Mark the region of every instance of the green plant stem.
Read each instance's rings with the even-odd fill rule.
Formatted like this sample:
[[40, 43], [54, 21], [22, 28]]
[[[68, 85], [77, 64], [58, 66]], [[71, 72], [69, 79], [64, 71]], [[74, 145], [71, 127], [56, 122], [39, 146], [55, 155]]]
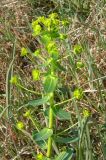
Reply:
[[41, 93], [31, 90], [28, 89], [21, 85], [22, 84], [17, 83], [17, 86], [21, 88], [21, 89], [25, 89], [24, 90], [37, 95], [41, 95]]
[[78, 125], [78, 122], [74, 124], [73, 125], [66, 129], [61, 132], [57, 133], [57, 135], [60, 135], [64, 133], [65, 132], [66, 132], [71, 129]]
[[10, 110], [10, 101], [11, 97], [10, 99], [11, 95], [11, 87], [10, 80], [12, 76], [13, 72], [13, 64], [15, 59], [15, 55], [16, 43], [16, 38], [13, 44], [13, 48], [12, 59], [9, 65], [6, 75], [6, 106], [7, 110], [6, 108], [7, 112], [7, 118], [9, 118]]
[[[54, 104], [54, 96], [52, 96], [50, 100], [50, 104], [49, 117], [49, 128], [52, 129], [53, 129], [53, 112], [52, 108]], [[48, 138], [48, 144], [47, 153], [47, 157], [50, 158], [51, 157], [52, 149], [52, 136]]]
[[37, 121], [36, 122], [36, 118], [35, 120], [31, 115], [29, 118], [32, 122], [38, 132], [39, 132], [40, 128], [40, 127]]
[[58, 103], [53, 106], [56, 107], [56, 106], [64, 104], [69, 102], [73, 100], [74, 98], [75, 100], [74, 96], [73, 98], [68, 99]]

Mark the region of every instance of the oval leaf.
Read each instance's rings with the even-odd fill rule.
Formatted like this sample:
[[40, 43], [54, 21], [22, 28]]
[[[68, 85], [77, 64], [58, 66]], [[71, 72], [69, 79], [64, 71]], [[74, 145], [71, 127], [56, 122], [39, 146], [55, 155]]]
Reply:
[[25, 107], [32, 106], [34, 107], [42, 105], [46, 103], [47, 103], [51, 96], [52, 95], [47, 95], [49, 96], [46, 96], [40, 99], [35, 100], [31, 100], [27, 103], [21, 106], [18, 110], [19, 110]]
[[56, 87], [57, 83], [57, 78], [54, 76], [50, 75], [46, 77], [44, 84], [44, 89], [46, 93], [50, 93], [54, 91]]
[[71, 159], [73, 156], [73, 152], [70, 148], [68, 151], [64, 151], [60, 153], [57, 157], [57, 158], [54, 159], [56, 160], [71, 160]]
[[41, 149], [43, 150], [47, 149], [47, 145], [45, 141], [43, 140], [39, 141], [36, 142]]
[[70, 113], [66, 111], [61, 108], [60, 108], [56, 107], [58, 108], [53, 108], [53, 111], [56, 117], [61, 120], [70, 120], [71, 116], [71, 114]]
[[35, 106], [43, 105], [43, 104], [47, 103], [50, 97], [48, 96], [46, 96], [40, 99], [34, 100], [29, 101], [28, 104], [28, 105]]
[[66, 143], [64, 144], [70, 143], [74, 143], [78, 141], [80, 139], [77, 137], [67, 137], [65, 138], [58, 136], [54, 138], [55, 142], [62, 143]]
[[39, 132], [33, 135], [33, 139], [36, 141], [46, 140], [47, 139], [53, 134], [53, 130], [48, 128], [45, 128], [43, 129]]
[[66, 70], [59, 62], [55, 62], [55, 65], [58, 70], [62, 71], [66, 71]]

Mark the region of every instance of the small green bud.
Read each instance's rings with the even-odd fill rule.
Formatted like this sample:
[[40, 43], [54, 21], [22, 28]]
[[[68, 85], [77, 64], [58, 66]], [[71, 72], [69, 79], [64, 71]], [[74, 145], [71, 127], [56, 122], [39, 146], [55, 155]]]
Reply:
[[73, 94], [74, 98], [77, 98], [75, 99], [79, 100], [83, 98], [83, 93], [82, 89], [75, 89], [75, 90]]
[[69, 25], [69, 21], [65, 20], [64, 20], [60, 22], [63, 24], [61, 25], [65, 26]]
[[80, 69], [84, 67], [84, 63], [80, 61], [79, 60], [76, 64], [77, 69]]
[[90, 116], [90, 111], [87, 109], [83, 109], [83, 114], [84, 118], [86, 118]]
[[81, 54], [83, 50], [82, 46], [78, 44], [74, 46], [74, 54]]
[[37, 57], [40, 53], [40, 49], [38, 49], [32, 54]]
[[37, 154], [37, 158], [36, 156], [37, 160], [43, 160], [44, 157], [42, 153]]
[[67, 35], [65, 34], [60, 34], [60, 38], [61, 40], [65, 40], [67, 37]]
[[39, 80], [40, 76], [40, 71], [35, 69], [33, 69], [32, 72], [33, 81], [34, 79], [35, 81]]
[[21, 51], [21, 55], [22, 57], [27, 55], [28, 51], [26, 48], [22, 47]]
[[28, 111], [25, 112], [24, 117], [29, 118], [30, 118], [31, 114], [29, 109]]
[[18, 81], [17, 75], [13, 75], [15, 76], [11, 77], [10, 83], [15, 84], [16, 85]]
[[16, 125], [19, 130], [21, 130], [25, 127], [24, 126], [23, 122], [19, 121]]

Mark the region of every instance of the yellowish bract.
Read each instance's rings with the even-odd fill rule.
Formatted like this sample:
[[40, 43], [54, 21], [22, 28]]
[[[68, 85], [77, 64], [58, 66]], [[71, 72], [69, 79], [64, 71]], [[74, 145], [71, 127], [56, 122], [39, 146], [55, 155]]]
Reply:
[[39, 36], [41, 33], [42, 28], [40, 28], [42, 27], [38, 24], [34, 26], [33, 29], [33, 36]]

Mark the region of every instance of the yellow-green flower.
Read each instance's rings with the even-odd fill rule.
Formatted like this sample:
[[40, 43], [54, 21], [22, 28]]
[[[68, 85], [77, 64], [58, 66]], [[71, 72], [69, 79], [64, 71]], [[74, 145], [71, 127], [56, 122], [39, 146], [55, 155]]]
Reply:
[[56, 43], [53, 41], [52, 41], [48, 43], [47, 48], [48, 53], [52, 56], [53, 59], [58, 59], [59, 55], [58, 49]]
[[15, 76], [11, 77], [10, 83], [15, 84], [16, 85], [18, 81], [17, 75], [13, 75]]
[[32, 72], [33, 81], [34, 79], [35, 81], [39, 80], [40, 76], [40, 71], [35, 69], [33, 69]]
[[19, 130], [21, 130], [25, 127], [24, 126], [23, 122], [19, 121], [16, 125]]
[[33, 21], [32, 23], [32, 27], [33, 29], [37, 26], [35, 25], [39, 25], [39, 23], [44, 23], [46, 19], [44, 16], [40, 16], [42, 17], [38, 17], [37, 20]]
[[37, 154], [37, 158], [36, 156], [37, 160], [43, 160], [44, 157], [42, 153]]
[[77, 98], [75, 99], [79, 100], [83, 98], [83, 93], [82, 89], [75, 89], [75, 90], [73, 94], [74, 98]]
[[54, 41], [52, 41], [48, 43], [47, 48], [48, 53], [52, 53], [58, 51], [56, 44]]
[[80, 61], [79, 61], [76, 63], [77, 69], [80, 69], [84, 67], [84, 63]]
[[21, 52], [21, 56], [26, 56], [28, 52], [28, 50], [26, 48], [22, 47]]
[[42, 17], [38, 17], [37, 21], [40, 23], [44, 23], [46, 19], [44, 16], [40, 16]]
[[65, 34], [60, 34], [60, 39], [63, 40], [67, 38], [67, 35]]
[[90, 116], [90, 111], [87, 109], [83, 109], [83, 116], [86, 118]]
[[48, 19], [52, 20], [51, 21], [51, 23], [54, 27], [54, 24], [57, 28], [59, 24], [58, 15], [57, 13], [53, 13], [51, 14], [50, 14]]
[[40, 53], [40, 49], [38, 49], [32, 54], [37, 57]]
[[63, 26], [67, 26], [69, 23], [69, 21], [65, 20], [61, 21], [61, 22]]
[[82, 46], [79, 44], [78, 44], [74, 46], [74, 51], [73, 49], [74, 53], [75, 54], [81, 54], [83, 50]]
[[37, 36], [41, 34], [41, 30], [42, 30], [41, 26], [38, 24], [34, 26], [33, 29], [33, 36]]
[[35, 26], [38, 25], [38, 20], [36, 20], [32, 22], [32, 28], [34, 29]]
[[58, 18], [58, 14], [56, 13], [52, 13], [48, 16], [52, 19], [54, 19]]
[[48, 31], [50, 31], [51, 27], [51, 22], [52, 22], [50, 18], [46, 18], [48, 19], [45, 19], [44, 24], [46, 28], [47, 26]]
[[47, 19], [46, 17], [43, 21], [43, 25], [44, 24], [46, 28], [47, 26], [48, 31], [49, 31], [55, 27], [58, 27], [59, 21], [57, 18], [59, 16], [55, 13], [53, 13], [49, 15]]
[[31, 114], [29, 109], [28, 111], [25, 112], [24, 117], [29, 118], [30, 118]]
[[47, 50], [50, 51], [55, 47], [56, 47], [56, 45], [54, 41], [51, 41], [47, 46]]

